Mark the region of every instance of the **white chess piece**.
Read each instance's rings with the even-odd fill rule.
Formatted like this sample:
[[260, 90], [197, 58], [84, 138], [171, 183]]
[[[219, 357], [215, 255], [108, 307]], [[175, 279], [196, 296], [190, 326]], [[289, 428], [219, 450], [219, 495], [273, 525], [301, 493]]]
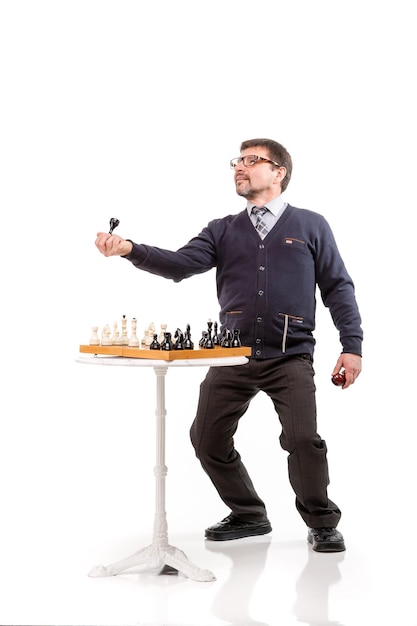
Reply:
[[114, 345], [111, 337], [111, 330], [109, 325], [108, 324], [103, 328], [102, 335], [101, 344], [104, 346]]
[[122, 329], [121, 340], [121, 344], [126, 346], [129, 344], [129, 340], [127, 330], [127, 320], [125, 315], [124, 314], [121, 321]]
[[98, 326], [93, 326], [92, 329], [92, 333], [89, 341], [89, 345], [100, 345], [100, 339], [98, 333]]
[[139, 340], [137, 336], [137, 322], [136, 318], [133, 318], [131, 322], [131, 335], [128, 342], [128, 346], [136, 348], [139, 347]]
[[165, 338], [165, 333], [167, 328], [167, 324], [161, 324], [161, 328], [160, 333], [158, 337], [158, 341], [161, 345]]
[[116, 320], [113, 324], [113, 333], [112, 338], [114, 346], [115, 345], [121, 345], [121, 337], [118, 328], [118, 326]]
[[145, 343], [146, 347], [148, 348], [151, 344], [152, 343], [155, 332], [155, 327], [154, 323], [151, 323], [146, 332]]
[[146, 329], [145, 329], [143, 338], [142, 339], [142, 343], [143, 347], [148, 348], [152, 342], [153, 340], [153, 336], [155, 332], [155, 325], [152, 321]]

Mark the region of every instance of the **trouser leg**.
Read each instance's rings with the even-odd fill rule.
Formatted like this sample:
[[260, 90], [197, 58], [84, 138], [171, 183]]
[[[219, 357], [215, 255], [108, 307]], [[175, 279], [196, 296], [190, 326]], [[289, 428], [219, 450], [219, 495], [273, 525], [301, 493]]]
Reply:
[[216, 488], [221, 498], [235, 516], [244, 517], [249, 520], [266, 519], [265, 505], [258, 495], [238, 452], [234, 446], [234, 436], [239, 420], [246, 411], [250, 401], [258, 391], [253, 385], [247, 371], [247, 365], [240, 366], [214, 367], [209, 370], [205, 379], [201, 384], [197, 414], [190, 431], [191, 439], [197, 457]]
[[196, 454], [222, 499], [236, 516], [246, 515], [250, 519], [266, 517], [265, 504], [259, 497], [234, 445], [233, 439], [239, 420], [246, 411], [251, 400], [260, 389], [266, 392], [272, 399], [282, 426], [280, 441], [282, 448], [288, 452], [288, 466], [289, 478], [296, 497], [296, 507], [305, 523], [312, 528], [337, 526], [341, 515], [339, 508], [328, 498], [327, 491], [329, 480], [326, 443], [317, 432], [316, 405], [313, 365], [309, 360], [297, 356], [263, 361], [250, 360], [248, 364], [240, 366], [211, 368], [201, 386], [197, 414], [191, 429], [191, 438]]
[[306, 524], [311, 528], [328, 527], [336, 527], [342, 515], [337, 505], [328, 498], [327, 490], [329, 478], [326, 443], [317, 432], [317, 417], [313, 366], [309, 360], [298, 357], [283, 360], [277, 369], [277, 375], [270, 377], [264, 389], [272, 398], [282, 426], [280, 441], [282, 448], [288, 452], [288, 463], [289, 479], [296, 496], [296, 507]]

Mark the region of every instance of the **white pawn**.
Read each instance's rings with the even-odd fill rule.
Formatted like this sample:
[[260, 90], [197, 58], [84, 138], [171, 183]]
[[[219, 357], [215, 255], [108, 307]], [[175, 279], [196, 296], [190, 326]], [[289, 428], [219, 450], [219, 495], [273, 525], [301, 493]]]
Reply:
[[113, 324], [113, 331], [112, 340], [114, 345], [121, 345], [121, 339], [120, 334], [118, 330], [117, 322], [115, 321]]
[[161, 328], [160, 333], [158, 337], [158, 341], [161, 345], [165, 338], [165, 333], [167, 328], [167, 324], [161, 324]]
[[148, 328], [146, 331], [145, 336], [145, 346], [148, 347], [150, 346], [153, 340], [153, 337], [155, 333], [155, 328], [153, 322]]
[[137, 336], [137, 322], [136, 318], [133, 318], [131, 324], [131, 335], [128, 342], [128, 346], [131, 347], [139, 347], [139, 340]]
[[98, 333], [98, 326], [93, 326], [92, 329], [92, 333], [89, 341], [89, 345], [100, 345], [100, 339]]
[[153, 322], [152, 321], [146, 329], [145, 329], [143, 338], [142, 339], [142, 346], [146, 348], [151, 344], [153, 340], [153, 336], [155, 332], [155, 326]]

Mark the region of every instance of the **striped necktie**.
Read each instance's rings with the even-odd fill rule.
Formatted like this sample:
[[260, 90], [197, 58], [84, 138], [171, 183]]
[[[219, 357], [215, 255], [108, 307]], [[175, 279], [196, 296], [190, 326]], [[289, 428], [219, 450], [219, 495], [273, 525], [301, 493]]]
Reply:
[[264, 220], [262, 219], [264, 215], [268, 210], [266, 207], [262, 207], [252, 206], [252, 212], [256, 217], [255, 229], [258, 231], [259, 235], [263, 238], [268, 234], [268, 228]]

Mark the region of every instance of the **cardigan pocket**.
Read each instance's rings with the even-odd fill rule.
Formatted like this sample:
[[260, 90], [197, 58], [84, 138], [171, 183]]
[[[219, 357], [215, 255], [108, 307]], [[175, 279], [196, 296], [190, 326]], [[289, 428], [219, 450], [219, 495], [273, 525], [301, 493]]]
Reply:
[[223, 325], [223, 330], [226, 329], [232, 331], [237, 329], [241, 331], [241, 336], [249, 336], [250, 332], [250, 327], [247, 320], [244, 315], [243, 310], [231, 310], [225, 312], [225, 321]]
[[243, 315], [243, 311], [241, 310], [235, 310], [231, 311], [226, 311], [225, 316], [226, 314], [226, 324], [228, 327], [228, 322], [232, 322], [233, 323], [236, 321], [241, 319]]
[[243, 311], [226, 311], [226, 317], [225, 324], [226, 328], [232, 329], [236, 328], [236, 322], [238, 322], [243, 319]]
[[303, 324], [304, 318], [302, 317], [284, 313], [280, 312], [279, 316], [283, 318], [284, 322], [282, 337], [282, 342], [281, 349], [284, 354], [286, 351], [287, 343], [289, 326], [294, 324], [299, 325]]

